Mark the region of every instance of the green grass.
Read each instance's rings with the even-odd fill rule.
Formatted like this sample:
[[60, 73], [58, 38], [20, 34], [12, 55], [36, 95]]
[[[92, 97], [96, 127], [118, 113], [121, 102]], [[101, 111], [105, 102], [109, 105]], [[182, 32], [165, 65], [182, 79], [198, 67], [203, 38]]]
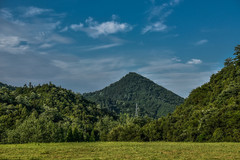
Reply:
[[149, 159], [153, 160], [158, 159], [221, 159], [240, 159], [240, 143], [185, 143], [181, 142], [177, 143], [173, 142], [97, 142], [93, 143], [50, 143], [48, 144], [44, 143], [18, 144], [14, 144], [0, 145], [0, 160], [15, 159], [30, 159], [32, 160], [49, 159], [110, 159], [108, 160], [117, 159]]

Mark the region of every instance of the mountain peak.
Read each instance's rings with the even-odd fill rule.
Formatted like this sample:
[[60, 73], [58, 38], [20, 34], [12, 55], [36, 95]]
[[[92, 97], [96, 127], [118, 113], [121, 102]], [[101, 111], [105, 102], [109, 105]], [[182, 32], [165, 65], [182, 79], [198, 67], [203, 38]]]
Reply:
[[132, 77], [141, 78], [146, 78], [141, 75], [135, 72], [130, 72], [123, 77], [120, 79]]
[[135, 72], [129, 72], [129, 73], [124, 76], [141, 76], [141, 75]]
[[120, 112], [124, 113], [128, 113], [134, 115], [136, 107], [137, 102], [139, 106], [140, 112], [142, 116], [147, 115], [151, 117], [157, 118], [167, 114], [173, 112], [176, 106], [182, 103], [184, 99], [174, 93], [155, 83], [149, 79], [137, 73], [133, 72], [129, 72], [128, 74], [123, 77], [118, 81], [101, 90], [91, 93], [84, 94], [85, 97], [92, 101], [94, 101], [102, 106], [114, 111], [118, 113]]

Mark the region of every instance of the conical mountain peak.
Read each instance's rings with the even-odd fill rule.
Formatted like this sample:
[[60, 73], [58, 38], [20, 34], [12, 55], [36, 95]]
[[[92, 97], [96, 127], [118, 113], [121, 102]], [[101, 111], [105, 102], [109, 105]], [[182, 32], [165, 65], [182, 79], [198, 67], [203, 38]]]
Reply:
[[137, 102], [140, 109], [139, 113], [143, 116], [147, 115], [155, 118], [160, 117], [169, 113], [173, 112], [176, 106], [183, 103], [183, 98], [168, 90], [161, 86], [160, 86], [147, 78], [137, 73], [133, 72], [129, 72], [128, 74], [123, 77], [118, 81], [101, 90], [91, 93], [83, 94], [86, 98], [97, 103], [101, 105], [101, 107], [107, 108], [118, 113], [128, 113], [134, 116], [135, 112], [135, 107]]

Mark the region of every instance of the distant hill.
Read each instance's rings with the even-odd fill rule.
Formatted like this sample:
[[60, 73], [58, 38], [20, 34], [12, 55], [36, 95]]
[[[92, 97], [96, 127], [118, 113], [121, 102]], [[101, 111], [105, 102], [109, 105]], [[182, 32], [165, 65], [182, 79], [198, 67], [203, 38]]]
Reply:
[[93, 103], [83, 98], [81, 94], [76, 94], [71, 91], [56, 86], [50, 83], [35, 87], [30, 84], [29, 86], [19, 87], [12, 91], [4, 87], [0, 89], [0, 143], [17, 143], [40, 142], [61, 142], [68, 141], [66, 142], [77, 141], [94, 141], [99, 139], [99, 132], [94, 129], [95, 124], [104, 116], [114, 117], [111, 113], [98, 107]]
[[0, 88], [5, 87], [11, 90], [15, 90], [17, 88], [10, 85], [5, 84], [0, 82]]
[[131, 72], [125, 76], [118, 81], [103, 89], [95, 92], [82, 94], [83, 96], [89, 100], [101, 105], [102, 108], [107, 108], [117, 113], [128, 113], [134, 116], [136, 111], [136, 104], [138, 107], [138, 115], [143, 116], [147, 115], [150, 117], [158, 118], [174, 111], [176, 106], [182, 104], [184, 100], [183, 98], [168, 90], [158, 85], [152, 81], [136, 73]]

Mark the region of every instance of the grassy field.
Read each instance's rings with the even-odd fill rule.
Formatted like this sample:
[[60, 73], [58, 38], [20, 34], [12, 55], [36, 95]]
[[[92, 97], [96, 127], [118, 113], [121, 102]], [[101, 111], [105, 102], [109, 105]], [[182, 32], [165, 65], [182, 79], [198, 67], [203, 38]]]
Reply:
[[11, 159], [30, 159], [34, 160], [43, 159], [153, 159], [151, 160], [158, 159], [240, 159], [240, 143], [185, 143], [163, 142], [97, 142], [93, 143], [53, 143], [45, 144], [41, 143], [39, 144], [35, 143], [29, 144], [22, 144], [0, 145], [0, 159], [4, 160]]

